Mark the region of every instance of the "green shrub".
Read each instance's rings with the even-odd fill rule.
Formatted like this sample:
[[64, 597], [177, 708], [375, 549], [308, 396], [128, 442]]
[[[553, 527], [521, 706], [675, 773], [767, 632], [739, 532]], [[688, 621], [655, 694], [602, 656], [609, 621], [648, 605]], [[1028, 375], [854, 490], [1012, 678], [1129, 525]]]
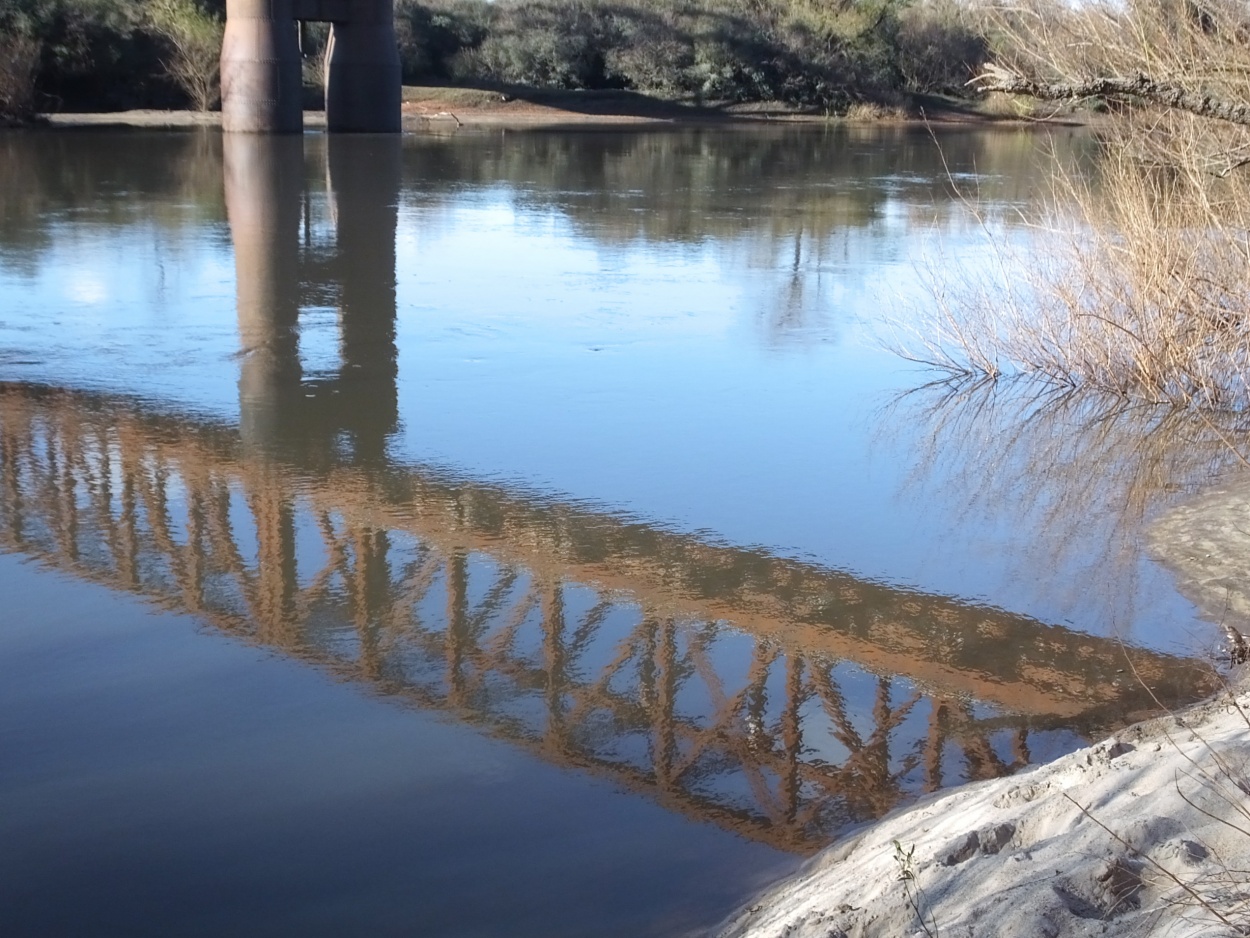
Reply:
[[649, 36], [639, 41], [623, 43], [607, 51], [605, 55], [605, 66], [609, 75], [617, 79], [623, 86], [666, 96], [682, 96], [695, 90], [694, 70], [695, 54], [691, 43], [660, 36]]
[[764, 0], [749, 8], [724, 0], [669, 3], [652, 0], [612, 3], [595, 0], [399, 0], [399, 32], [406, 79], [411, 81], [453, 79], [464, 83], [559, 88], [626, 88], [673, 97], [690, 96], [717, 101], [782, 100], [825, 107], [841, 107], [857, 99], [889, 97], [903, 86], [897, 61], [897, 0], [859, 0], [835, 9], [797, 5], [806, 0]]
[[[776, 100], [841, 112], [855, 102], [894, 103], [905, 90], [962, 92], [968, 73], [985, 59], [985, 44], [956, 0], [791, 0], [561, 0], [396, 0], [396, 27], [405, 82], [454, 82], [470, 85], [576, 89], [626, 88], [662, 96], [717, 102]], [[0, 36], [29, 38], [40, 49], [33, 96], [47, 109], [108, 109], [134, 107], [212, 106], [216, 94], [215, 61], [225, 0], [0, 0]], [[311, 29], [310, 54], [315, 57], [322, 30]]]
[[613, 44], [613, 37], [604, 34], [610, 23], [594, 3], [532, 1], [534, 2], [498, 4], [491, 19], [489, 33], [472, 58], [461, 61], [471, 63], [477, 77], [498, 82], [552, 88], [579, 89], [608, 87], [604, 50]]
[[147, 7], [147, 25], [151, 32], [162, 39], [166, 48], [162, 63], [166, 74], [186, 95], [197, 110], [208, 111], [218, 103], [220, 96], [219, 66], [223, 33], [223, 23], [193, 0], [149, 0]]
[[36, 94], [40, 108], [47, 110], [80, 110], [178, 106], [186, 100], [165, 74], [162, 60], [167, 51], [162, 41], [147, 28], [145, 3], [122, 0], [5, 0], [0, 5], [0, 34], [27, 37], [40, 45], [40, 58], [36, 75]]
[[427, 5], [414, 0], [398, 0], [395, 7], [395, 22], [404, 81], [410, 83], [434, 80], [449, 80], [455, 77], [454, 61], [461, 53], [477, 48], [487, 36], [490, 7], [480, 0], [456, 0], [436, 5]]

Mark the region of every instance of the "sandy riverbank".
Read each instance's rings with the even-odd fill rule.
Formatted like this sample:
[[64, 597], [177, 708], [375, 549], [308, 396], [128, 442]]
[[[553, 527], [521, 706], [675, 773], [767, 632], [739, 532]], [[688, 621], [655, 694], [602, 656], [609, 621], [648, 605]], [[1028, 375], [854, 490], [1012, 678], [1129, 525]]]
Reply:
[[[791, 879], [776, 886], [734, 917], [720, 933], [721, 938], [870, 938], [874, 936], [1109, 936], [1246, 934], [1221, 923], [1218, 913], [1239, 924], [1250, 924], [1250, 871], [1250, 856], [1250, 686], [1250, 677], [1230, 674], [1230, 689], [1181, 713], [1137, 724], [1098, 744], [1016, 775], [940, 793], [832, 846]], [[1241, 480], [1172, 511], [1157, 523], [1151, 541], [1153, 553], [1177, 573], [1181, 588], [1206, 614], [1246, 613], [1246, 583], [1250, 581], [1250, 481]]]
[[[722, 124], [759, 125], [782, 123], [827, 123], [828, 115], [792, 108], [778, 102], [713, 107], [666, 101], [627, 91], [525, 91], [514, 94], [479, 89], [406, 86], [403, 99], [403, 126], [405, 131], [450, 132], [464, 128], [513, 128], [602, 127], [612, 129], [673, 125]], [[220, 112], [133, 110], [119, 112], [46, 115], [52, 127], [125, 127], [181, 129], [221, 126]], [[980, 114], [955, 102], [936, 99], [925, 103], [923, 119], [934, 124], [982, 125], [1019, 122]], [[851, 118], [837, 118], [843, 122], [870, 124], [920, 122], [922, 111], [862, 108]], [[305, 111], [304, 128], [315, 131], [325, 128], [324, 112]]]
[[[493, 93], [488, 99], [482, 95], [443, 95], [406, 100], [403, 106], [402, 127], [405, 132], [451, 133], [463, 129], [603, 128], [608, 129], [644, 128], [693, 124], [723, 124], [760, 125], [768, 123], [810, 123], [818, 119], [807, 115], [766, 112], [724, 113], [659, 106], [649, 112], [645, 109], [611, 110], [606, 102], [601, 102], [598, 110], [575, 110], [555, 104], [509, 99]], [[116, 112], [52, 114], [45, 117], [49, 126], [63, 128], [93, 128], [124, 127], [154, 129], [220, 128], [221, 112], [153, 110], [131, 110]], [[304, 130], [316, 132], [325, 129], [324, 111], [305, 111]]]

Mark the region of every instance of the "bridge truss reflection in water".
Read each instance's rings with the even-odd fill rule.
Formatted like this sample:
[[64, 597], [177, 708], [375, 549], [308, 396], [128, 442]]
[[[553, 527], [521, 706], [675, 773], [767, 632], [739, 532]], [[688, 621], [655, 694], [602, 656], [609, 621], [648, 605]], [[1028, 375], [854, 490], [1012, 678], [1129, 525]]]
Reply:
[[[820, 567], [719, 545], [584, 508], [401, 463], [387, 455], [386, 440], [397, 424], [394, 263], [398, 166], [378, 140], [331, 140], [328, 150], [336, 223], [335, 251], [316, 256], [300, 241], [302, 156], [298, 140], [246, 138], [226, 141], [227, 202], [236, 246], [241, 356], [239, 427], [160, 411], [121, 398], [18, 385], [0, 386], [0, 547], [201, 618], [230, 635], [271, 647], [423, 708], [441, 710], [555, 763], [603, 776], [679, 812], [787, 850], [811, 853], [849, 824], [877, 817], [911, 795], [962, 780], [1000, 775], [1029, 761], [1031, 750], [1067, 744], [1148, 707], [1146, 691], [1124, 679], [1125, 651], [1115, 643], [1007, 613], [871, 584]], [[333, 377], [302, 375], [298, 348], [299, 300], [315, 260], [316, 276], [338, 275], [342, 365]], [[1164, 702], [1202, 691], [1206, 682], [1194, 662], [1133, 650], [1133, 666]]]
[[[231, 429], [149, 414], [131, 404], [66, 392], [9, 386], [0, 393], [0, 544], [80, 576], [201, 617], [226, 633], [273, 647], [421, 706], [447, 711], [557, 763], [599, 773], [670, 808], [788, 850], [813, 851], [845, 825], [879, 816], [907, 796], [954, 781], [1000, 775], [1026, 762], [1034, 735], [1056, 725], [1092, 729], [1144, 705], [1143, 694], [1116, 675], [1125, 662], [1116, 644], [994, 611], [892, 590], [799, 563], [717, 546], [606, 516], [413, 470], [368, 471], [347, 463], [316, 474], [251, 455]], [[1186, 662], [1139, 650], [1134, 665], [1163, 696], [1203, 685]]]

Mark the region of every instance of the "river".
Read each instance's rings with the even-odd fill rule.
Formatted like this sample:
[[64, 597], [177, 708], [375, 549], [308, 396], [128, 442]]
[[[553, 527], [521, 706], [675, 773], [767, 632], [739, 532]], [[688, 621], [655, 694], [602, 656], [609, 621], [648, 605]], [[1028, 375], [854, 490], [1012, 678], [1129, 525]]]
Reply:
[[1090, 149], [1081, 131], [826, 127], [541, 130], [303, 139], [111, 130], [0, 133], [0, 933], [7, 935], [698, 935], [844, 831], [925, 792], [1054, 758], [1154, 706], [1198, 694], [1215, 632], [1142, 546], [1149, 521], [1225, 467], [1220, 448], [1155, 411], [1095, 412], [1087, 403], [992, 391], [910, 393], [934, 376], [886, 348], [931, 300], [935, 280], [999, 260], [1046, 194], [1051, 151], [1076, 158]]

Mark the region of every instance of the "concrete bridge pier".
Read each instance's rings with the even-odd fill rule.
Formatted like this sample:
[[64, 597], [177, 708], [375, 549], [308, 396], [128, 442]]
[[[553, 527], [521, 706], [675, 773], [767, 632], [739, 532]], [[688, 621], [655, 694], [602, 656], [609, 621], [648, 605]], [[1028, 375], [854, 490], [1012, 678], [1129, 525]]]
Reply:
[[401, 128], [402, 80], [391, 0], [354, 0], [348, 19], [332, 22], [326, 59], [325, 102], [327, 130], [331, 132], [398, 133]]
[[228, 133], [300, 133], [303, 128], [302, 59], [299, 48], [297, 23], [301, 21], [331, 22], [325, 81], [326, 128], [333, 133], [398, 133], [401, 129], [402, 83], [391, 0], [227, 0], [226, 23], [221, 57], [222, 129]]
[[302, 68], [293, 0], [228, 0], [220, 68], [223, 131], [227, 132], [260, 133], [302, 133]]

